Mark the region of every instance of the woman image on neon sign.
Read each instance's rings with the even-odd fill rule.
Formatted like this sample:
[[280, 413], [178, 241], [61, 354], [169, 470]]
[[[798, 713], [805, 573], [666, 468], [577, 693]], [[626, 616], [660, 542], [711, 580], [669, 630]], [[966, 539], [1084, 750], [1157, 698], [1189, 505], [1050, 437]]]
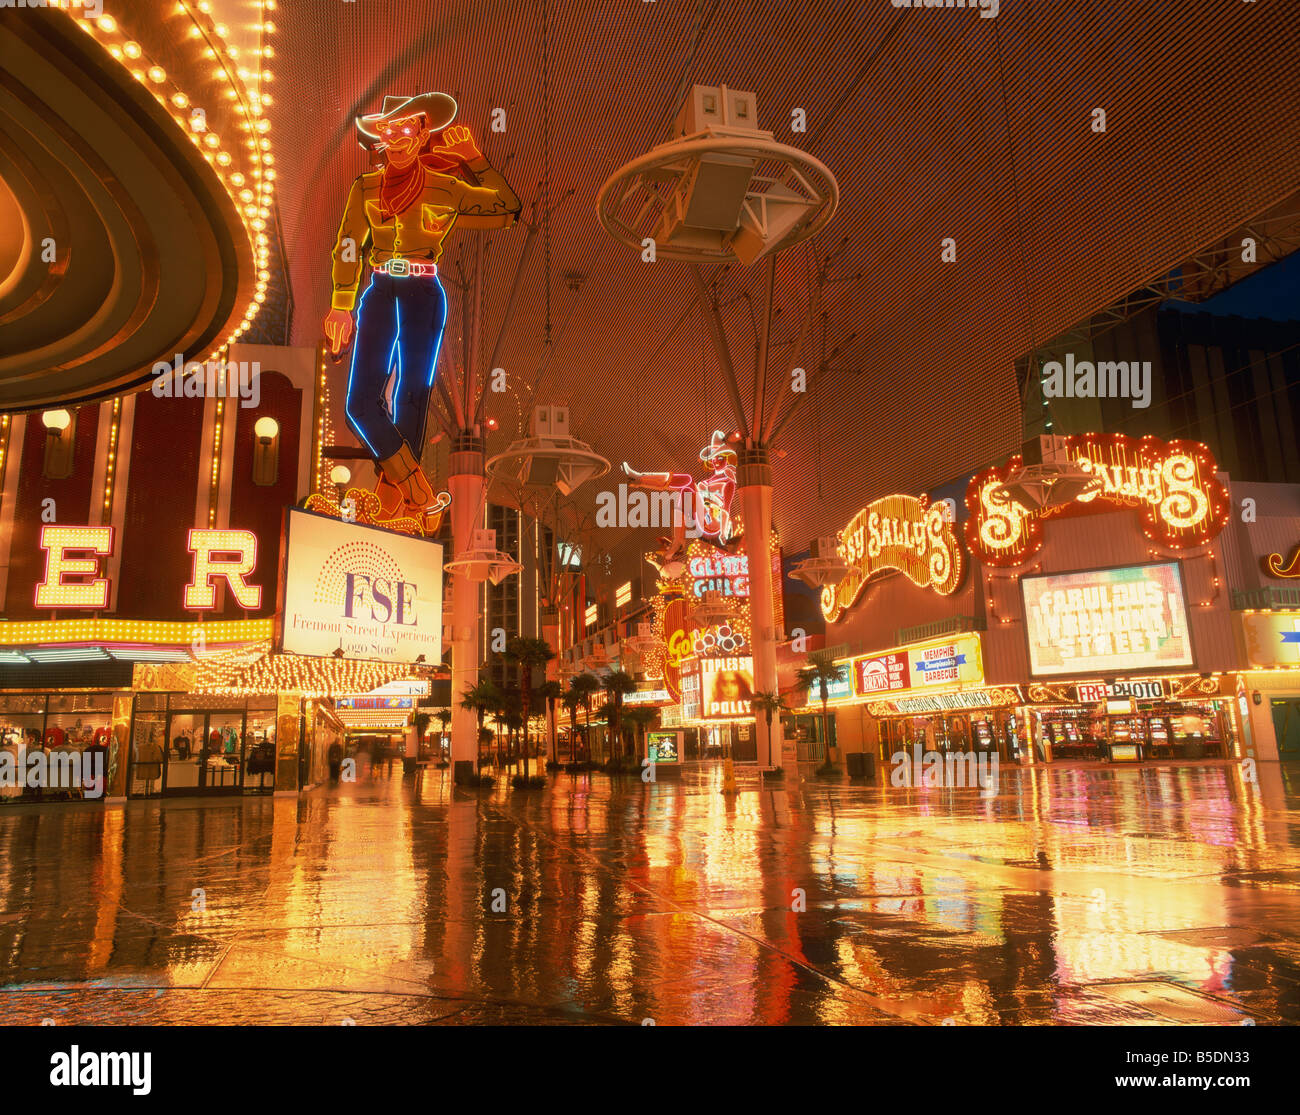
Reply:
[[745, 670], [720, 670], [714, 675], [710, 692], [709, 710], [711, 715], [720, 716], [746, 715], [750, 713], [753, 694], [753, 683], [751, 675]]

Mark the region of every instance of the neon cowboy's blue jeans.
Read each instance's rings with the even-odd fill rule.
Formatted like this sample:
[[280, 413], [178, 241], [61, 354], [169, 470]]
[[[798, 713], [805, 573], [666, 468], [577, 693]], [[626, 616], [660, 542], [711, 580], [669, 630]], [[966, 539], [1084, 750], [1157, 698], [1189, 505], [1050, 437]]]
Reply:
[[[446, 295], [436, 275], [399, 277], [376, 272], [359, 301], [356, 313], [356, 336], [344, 410], [349, 426], [378, 462], [394, 456], [406, 441], [417, 461], [421, 458], [429, 405], [446, 316]], [[391, 415], [385, 401], [390, 373], [395, 375]]]

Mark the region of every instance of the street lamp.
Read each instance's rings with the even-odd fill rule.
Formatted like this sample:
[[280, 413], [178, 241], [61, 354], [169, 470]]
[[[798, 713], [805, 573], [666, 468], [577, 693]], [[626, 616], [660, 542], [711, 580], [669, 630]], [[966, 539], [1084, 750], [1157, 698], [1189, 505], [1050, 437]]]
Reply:
[[329, 476], [330, 481], [335, 485], [339, 502], [342, 503], [346, 486], [351, 481], [351, 473], [349, 468], [342, 464], [336, 464], [331, 470]]
[[67, 409], [45, 411], [40, 417], [47, 432], [44, 449], [43, 474], [46, 479], [67, 479], [72, 475], [74, 459], [73, 417]]
[[278, 476], [279, 424], [273, 417], [264, 416], [257, 419], [254, 426], [255, 441], [253, 459], [253, 473], [252, 478], [255, 485], [265, 487], [272, 486], [277, 482]]

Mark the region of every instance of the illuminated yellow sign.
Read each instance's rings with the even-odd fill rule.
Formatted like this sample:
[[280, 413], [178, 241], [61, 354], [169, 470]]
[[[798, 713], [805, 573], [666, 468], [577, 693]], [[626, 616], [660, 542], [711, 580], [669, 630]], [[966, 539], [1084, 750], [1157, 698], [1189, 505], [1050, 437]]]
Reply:
[[[35, 587], [35, 607], [42, 609], [77, 608], [103, 610], [108, 606], [109, 580], [97, 576], [99, 569], [98, 556], [111, 554], [113, 547], [113, 528], [109, 526], [62, 526], [44, 525], [41, 530], [40, 545], [46, 552], [46, 570], [44, 580]], [[97, 555], [92, 557], [70, 557], [70, 550]], [[69, 577], [90, 578], [79, 580], [64, 580]]]
[[224, 578], [241, 608], [252, 610], [261, 606], [262, 587], [248, 585], [245, 579], [257, 566], [257, 540], [252, 531], [244, 530], [194, 529], [189, 531], [188, 549], [194, 554], [193, 579], [184, 589], [184, 605], [187, 610], [210, 610], [216, 607], [216, 591], [213, 579], [219, 577]]
[[840, 534], [837, 551], [850, 570], [837, 585], [822, 588], [821, 609], [827, 621], [836, 622], [858, 600], [868, 581], [879, 573], [897, 569], [917, 585], [943, 595], [953, 594], [962, 579], [963, 559], [953, 523], [946, 517], [944, 504], [929, 505], [928, 498], [894, 494], [874, 501], [857, 514]]
[[1300, 612], [1249, 612], [1240, 615], [1240, 631], [1248, 664], [1253, 668], [1300, 667]]
[[1099, 485], [1068, 503], [1035, 512], [1011, 498], [1003, 485], [1024, 466], [1020, 455], [1011, 458], [1005, 466], [988, 468], [971, 479], [965, 500], [971, 515], [966, 525], [967, 544], [985, 565], [1015, 566], [1029, 559], [1042, 547], [1042, 519], [1122, 506], [1139, 510], [1145, 532], [1154, 541], [1171, 548], [1197, 547], [1213, 539], [1223, 529], [1229, 509], [1228, 493], [1215, 476], [1217, 465], [1205, 445], [1188, 441], [1164, 442], [1149, 436], [1137, 440], [1124, 435], [1089, 434], [1065, 439], [1071, 464], [1101, 481]]

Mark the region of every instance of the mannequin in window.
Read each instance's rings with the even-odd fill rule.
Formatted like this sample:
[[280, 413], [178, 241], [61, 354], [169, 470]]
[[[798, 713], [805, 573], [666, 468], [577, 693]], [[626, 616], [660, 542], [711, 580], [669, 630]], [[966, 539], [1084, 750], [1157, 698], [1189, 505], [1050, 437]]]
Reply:
[[142, 745], [136, 758], [136, 779], [145, 782], [145, 796], [151, 796], [155, 793], [154, 784], [161, 776], [163, 754], [161, 744], [161, 729], [155, 728], [150, 733], [148, 740]]

